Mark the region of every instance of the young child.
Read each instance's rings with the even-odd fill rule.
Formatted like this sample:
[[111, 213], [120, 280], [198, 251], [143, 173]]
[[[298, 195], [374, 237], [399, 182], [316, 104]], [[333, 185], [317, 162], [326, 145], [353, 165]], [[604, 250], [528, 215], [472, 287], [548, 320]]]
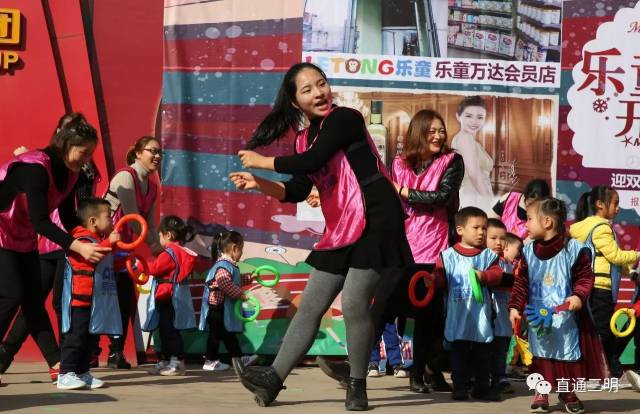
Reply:
[[380, 347], [384, 345], [387, 362], [387, 367], [392, 367], [394, 377], [401, 378], [405, 378], [408, 376], [406, 371], [403, 366], [403, 362], [400, 347], [401, 343], [397, 327], [395, 321], [385, 323], [384, 329], [382, 337], [374, 345], [370, 357], [367, 377], [378, 377], [385, 374], [380, 369], [379, 365], [381, 360]]
[[505, 235], [505, 239], [503, 251], [503, 256], [505, 260], [509, 263], [514, 264], [521, 256], [524, 243], [522, 238], [513, 233], [507, 232]]
[[163, 251], [154, 262], [149, 263], [149, 273], [154, 276], [147, 307], [147, 319], [143, 326], [143, 330], [148, 331], [159, 329], [162, 351], [162, 359], [148, 373], [166, 376], [185, 375], [183, 340], [179, 330], [195, 329], [195, 317], [190, 290], [187, 280], [193, 269], [198, 254], [181, 245], [192, 240], [195, 234], [191, 226], [185, 224], [183, 220], [175, 216], [165, 216], [161, 221], [159, 227], [159, 238]]
[[[491, 360], [491, 386], [500, 392], [505, 393], [513, 393], [514, 391], [510, 384], [506, 379], [506, 358], [511, 340], [512, 330], [509, 320], [508, 303], [510, 297], [511, 287], [495, 287], [491, 289], [491, 293], [494, 317], [493, 321], [494, 333], [494, 338], [492, 343]], [[504, 250], [506, 246], [506, 227], [500, 220], [493, 218], [489, 218], [487, 222], [487, 248], [491, 250], [499, 256], [499, 264], [506, 275], [513, 275], [513, 261], [507, 260], [504, 256]], [[506, 279], [503, 275], [503, 284]]]
[[244, 243], [242, 235], [235, 231], [227, 231], [214, 236], [211, 247], [211, 252], [214, 264], [206, 279], [203, 295], [199, 329], [205, 331], [208, 323], [209, 333], [207, 344], [206, 360], [202, 370], [215, 371], [229, 370], [230, 365], [220, 361], [218, 348], [222, 340], [231, 358], [237, 358], [242, 357], [242, 361], [245, 366], [249, 365], [255, 361], [256, 355], [242, 356], [239, 341], [236, 334], [244, 331], [244, 323], [235, 316], [234, 307], [237, 300], [247, 301], [247, 298], [240, 287], [250, 284], [252, 277], [250, 273], [241, 275], [237, 263], [242, 257]]
[[[527, 304], [550, 307], [569, 303], [569, 310], [553, 315], [553, 323], [549, 331], [539, 336], [533, 328], [529, 330], [529, 346], [534, 358], [529, 372], [540, 374], [558, 391], [559, 380], [568, 381], [559, 393], [559, 397], [568, 413], [584, 413], [584, 406], [573, 391], [575, 378], [607, 378], [609, 373], [600, 341], [594, 329], [585, 306], [593, 286], [594, 279], [589, 248], [574, 239], [565, 240], [566, 207], [562, 201], [554, 198], [544, 198], [529, 205], [527, 209], [527, 223], [528, 235], [533, 241], [524, 247], [519, 271], [515, 280], [509, 307], [512, 326], [520, 319]], [[549, 412], [548, 394], [536, 393], [531, 406], [531, 412]]]
[[[113, 270], [113, 257], [110, 253], [97, 264], [85, 259], [78, 253], [70, 252], [63, 282], [62, 305], [62, 330], [60, 374], [56, 388], [68, 390], [88, 387], [92, 389], [103, 387], [105, 383], [91, 375], [89, 371], [90, 360], [99, 334], [121, 335], [122, 331], [117, 295], [116, 282]], [[109, 247], [120, 239], [119, 233], [114, 232], [109, 203], [102, 199], [90, 198], [83, 201], [78, 210], [78, 215], [81, 225], [73, 229], [72, 236], [84, 243], [93, 243], [105, 247]]]
[[[570, 236], [591, 247], [594, 258], [593, 263], [593, 271], [595, 275], [594, 287], [589, 298], [589, 305], [597, 331], [603, 344], [612, 375], [619, 377], [624, 375], [622, 367], [619, 361], [621, 341], [614, 336], [609, 326], [617, 301], [620, 280], [624, 269], [636, 263], [640, 257], [640, 252], [630, 250], [626, 251], [619, 248], [614, 230], [611, 225], [611, 221], [616, 217], [619, 211], [619, 196], [613, 188], [603, 185], [594, 187], [590, 192], [583, 193], [578, 202], [576, 212], [576, 223], [570, 226]], [[628, 371], [627, 376], [637, 375], [632, 371]]]
[[[482, 400], [499, 401], [501, 396], [495, 389], [491, 389], [489, 381], [490, 369], [489, 355], [493, 335], [491, 302], [487, 286], [500, 285], [503, 273], [498, 263], [498, 256], [490, 250], [485, 248], [487, 224], [487, 216], [483, 211], [475, 207], [465, 207], [455, 214], [456, 233], [462, 238], [458, 243], [442, 252], [433, 273], [436, 279], [436, 286], [441, 287], [446, 285], [448, 289], [447, 302], [447, 312], [445, 324], [445, 338], [451, 345], [451, 362], [453, 386], [452, 399], [457, 400], [468, 400], [468, 384], [472, 375], [476, 379], [471, 397]], [[471, 268], [476, 269], [478, 277], [483, 285], [482, 289], [484, 297], [483, 303], [478, 303], [474, 300], [468, 274]]]

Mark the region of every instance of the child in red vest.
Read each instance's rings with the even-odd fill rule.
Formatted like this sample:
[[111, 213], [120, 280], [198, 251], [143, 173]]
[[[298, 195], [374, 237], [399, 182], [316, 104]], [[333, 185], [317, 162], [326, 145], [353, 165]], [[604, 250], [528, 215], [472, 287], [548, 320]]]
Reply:
[[[89, 374], [89, 364], [98, 333], [121, 333], [120, 314], [115, 315], [111, 309], [106, 308], [109, 304], [118, 307], [111, 255], [107, 256], [98, 264], [84, 258], [76, 252], [70, 252], [68, 258], [70, 266], [70, 274], [65, 275], [65, 285], [63, 289], [63, 311], [60, 374], [57, 385], [57, 389], [100, 388], [105, 383]], [[110, 247], [121, 238], [118, 232], [114, 232], [109, 203], [103, 199], [91, 198], [84, 201], [78, 209], [78, 216], [82, 224], [73, 229], [72, 236], [83, 243], [96, 243], [103, 247]], [[95, 300], [94, 295], [106, 298], [107, 302]], [[107, 293], [110, 287], [114, 296]], [[99, 285], [95, 284], [99, 280]]]

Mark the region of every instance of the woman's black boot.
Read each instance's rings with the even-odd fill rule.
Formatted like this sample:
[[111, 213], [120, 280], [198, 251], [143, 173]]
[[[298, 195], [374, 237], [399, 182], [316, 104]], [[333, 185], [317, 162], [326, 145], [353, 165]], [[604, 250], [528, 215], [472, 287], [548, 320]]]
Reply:
[[368, 399], [366, 391], [366, 379], [349, 378], [347, 385], [347, 391], [345, 405], [347, 411], [366, 411], [368, 408]]
[[260, 406], [264, 407], [268, 406], [274, 401], [281, 390], [285, 388], [282, 381], [272, 367], [267, 367], [253, 366], [245, 367], [239, 358], [233, 358], [232, 363], [236, 374], [244, 387], [254, 394], [256, 403]]

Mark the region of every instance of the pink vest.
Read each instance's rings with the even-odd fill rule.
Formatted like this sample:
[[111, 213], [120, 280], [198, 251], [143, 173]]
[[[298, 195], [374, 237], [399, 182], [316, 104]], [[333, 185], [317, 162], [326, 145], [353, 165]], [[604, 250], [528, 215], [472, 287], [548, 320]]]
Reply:
[[[60, 246], [43, 236], [39, 235], [38, 238], [38, 250], [40, 255], [62, 250]], [[57, 208], [50, 214], [51, 221], [55, 224], [60, 228], [66, 231], [62, 223], [60, 218], [58, 209]], [[92, 187], [92, 194], [95, 194], [97, 185], [101, 181], [101, 177], [97, 168], [94, 163], [94, 172], [95, 174]], [[77, 199], [76, 202], [77, 205]]]
[[[157, 186], [149, 177], [148, 182], [147, 194], [143, 194], [136, 171], [130, 165], [117, 171], [114, 175], [120, 172], [125, 171], [132, 175], [134, 182], [137, 208], [140, 214], [147, 220], [151, 212], [152, 207], [157, 195]], [[121, 234], [121, 239], [125, 242], [131, 242], [133, 239], [132, 231], [126, 225]], [[120, 218], [125, 215], [121, 204], [112, 216], [114, 224], [117, 223]], [[154, 229], [148, 229], [151, 231]]]
[[501, 219], [508, 231], [524, 239], [529, 235], [526, 227], [526, 221], [519, 218], [517, 214], [519, 202], [522, 194], [518, 192], [510, 192], [505, 202]]
[[[348, 161], [345, 151], [340, 150], [328, 161], [326, 165], [316, 172], [308, 175], [318, 190], [321, 202], [321, 207], [325, 221], [325, 230], [321, 238], [313, 247], [317, 250], [332, 250], [353, 244], [360, 238], [364, 230], [366, 222], [366, 215], [363, 196], [360, 185]], [[295, 148], [297, 153], [305, 152], [308, 148], [307, 144], [309, 128], [307, 128], [297, 135]], [[383, 176], [388, 179], [388, 176], [371, 138], [367, 132], [367, 140], [372, 152], [378, 159], [378, 169]], [[334, 108], [327, 112], [327, 116], [332, 112]], [[323, 120], [320, 125], [322, 129]]]
[[[19, 252], [27, 252], [34, 251], [38, 248], [37, 235], [30, 220], [26, 194], [19, 193], [8, 209], [0, 213], [0, 247]], [[50, 215], [57, 210], [58, 206], [71, 191], [75, 185], [78, 175], [77, 173], [69, 172], [69, 178], [62, 193], [57, 190], [51, 170], [51, 160], [47, 154], [39, 150], [33, 150], [15, 157], [0, 167], [0, 181], [4, 180], [12, 165], [16, 163], [38, 164], [44, 166], [49, 176], [48, 201], [48, 207]]]
[[[416, 203], [412, 204], [403, 199], [403, 206], [408, 217], [405, 221], [406, 234], [416, 263], [435, 263], [440, 253], [448, 248], [448, 234], [449, 226], [446, 207], [435, 207]], [[412, 168], [400, 156], [394, 157], [392, 169], [392, 176], [395, 182], [402, 186], [422, 191], [436, 191], [443, 175], [450, 164], [455, 154], [449, 153], [437, 157], [429, 167], [417, 176]]]

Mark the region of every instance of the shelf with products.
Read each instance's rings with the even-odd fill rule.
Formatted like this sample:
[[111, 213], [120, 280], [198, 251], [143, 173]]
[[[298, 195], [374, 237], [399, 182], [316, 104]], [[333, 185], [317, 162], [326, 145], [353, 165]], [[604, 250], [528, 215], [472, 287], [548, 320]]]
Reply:
[[509, 33], [513, 31], [513, 27], [504, 27], [495, 25], [479, 23], [475, 23], [456, 20], [451, 20], [451, 19], [448, 21], [449, 25], [456, 24], [454, 25], [460, 24], [473, 25], [478, 27], [479, 28], [483, 29], [496, 30], [505, 32], [509, 32]]
[[471, 47], [462, 46], [450, 43], [448, 43], [448, 48], [471, 52], [496, 57], [505, 60], [514, 60], [514, 57], [512, 56], [496, 52], [488, 51], [483, 49], [479, 49]]
[[562, 0], [520, 0], [521, 5], [522, 4], [540, 7], [544, 7], [558, 9], [562, 10]]
[[547, 24], [525, 15], [518, 11], [518, 15], [522, 20], [527, 22], [542, 29], [551, 30], [555, 30], [560, 31], [561, 29], [561, 24]]
[[519, 29], [517, 29], [518, 36], [528, 43], [532, 43], [534, 44], [539, 48], [545, 50], [557, 52], [560, 52], [561, 46], [559, 45], [555, 46], [555, 45], [544, 46], [540, 44], [540, 43], [530, 36]]
[[512, 17], [512, 11], [502, 11], [492, 10], [477, 8], [472, 8], [456, 6], [449, 6], [449, 10], [456, 10], [467, 13], [478, 14], [494, 15], [499, 16]]

